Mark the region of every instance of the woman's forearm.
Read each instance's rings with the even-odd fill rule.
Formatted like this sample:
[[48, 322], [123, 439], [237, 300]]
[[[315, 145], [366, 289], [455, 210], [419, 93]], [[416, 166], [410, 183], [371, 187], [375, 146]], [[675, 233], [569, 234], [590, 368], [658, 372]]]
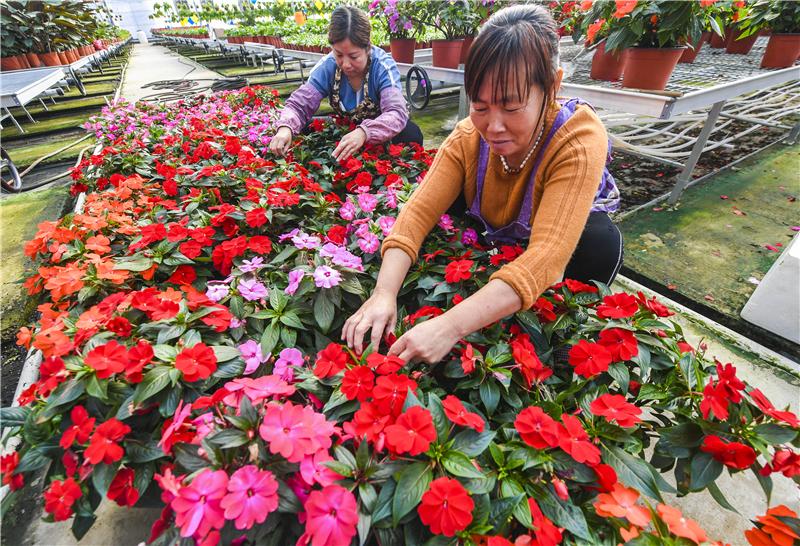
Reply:
[[384, 291], [394, 297], [398, 294], [408, 271], [412, 263], [411, 257], [402, 250], [398, 248], [389, 248], [384, 254], [376, 285], [375, 291]]
[[503, 281], [495, 279], [491, 281], [475, 293], [450, 309], [442, 316], [450, 322], [462, 338], [520, 310], [522, 305], [522, 300], [512, 287]]

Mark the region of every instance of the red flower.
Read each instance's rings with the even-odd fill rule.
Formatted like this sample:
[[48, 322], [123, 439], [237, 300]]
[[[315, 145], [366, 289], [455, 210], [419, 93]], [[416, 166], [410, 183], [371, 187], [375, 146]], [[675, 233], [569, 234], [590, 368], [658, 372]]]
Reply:
[[256, 253], [261, 255], [265, 255], [270, 253], [272, 249], [272, 244], [270, 239], [266, 236], [261, 235], [257, 235], [249, 238], [247, 247], [252, 251]]
[[726, 390], [731, 401], [738, 404], [743, 399], [741, 392], [745, 389], [745, 384], [736, 377], [736, 368], [730, 363], [723, 365], [719, 362], [716, 362], [716, 367], [718, 378], [718, 385]]
[[774, 453], [772, 461], [761, 469], [760, 474], [766, 476], [778, 471], [788, 478], [792, 478], [796, 476], [800, 476], [800, 453], [796, 453], [789, 449], [781, 449]]
[[611, 353], [604, 346], [597, 343], [592, 343], [585, 340], [581, 340], [569, 350], [569, 364], [575, 367], [575, 373], [586, 378], [590, 378], [598, 374], [606, 371], [611, 362]]
[[24, 484], [24, 478], [22, 474], [13, 474], [19, 462], [19, 453], [15, 451], [0, 457], [0, 474], [2, 474], [2, 485], [8, 485], [11, 491], [19, 490]]
[[106, 325], [106, 329], [116, 334], [117, 336], [125, 338], [130, 336], [132, 330], [132, 326], [129, 320], [124, 317], [115, 317], [109, 321]]
[[455, 424], [471, 428], [480, 433], [484, 430], [485, 423], [482, 417], [476, 413], [470, 412], [466, 409], [461, 401], [456, 396], [448, 395], [442, 402], [446, 416]]
[[574, 416], [567, 414], [562, 414], [563, 427], [559, 427], [559, 447], [575, 459], [578, 462], [587, 464], [592, 467], [600, 462], [600, 451], [590, 440], [580, 421]]
[[620, 362], [629, 360], [638, 355], [638, 343], [632, 331], [619, 328], [611, 328], [600, 331], [598, 343], [608, 349], [612, 358], [612, 362]]
[[590, 404], [590, 409], [594, 415], [605, 417], [609, 422], [616, 421], [619, 426], [627, 428], [632, 427], [641, 421], [639, 417], [642, 412], [640, 408], [626, 401], [626, 398], [622, 395], [603, 394]]
[[527, 444], [536, 449], [545, 449], [549, 447], [555, 447], [559, 445], [559, 428], [558, 423], [538, 406], [532, 406], [522, 410], [518, 415], [514, 424], [515, 428], [519, 433], [523, 441]]
[[471, 374], [475, 369], [475, 365], [477, 361], [474, 350], [473, 346], [469, 343], [467, 343], [465, 348], [462, 350], [460, 358], [463, 372], [467, 375]]
[[72, 408], [70, 416], [72, 423], [63, 433], [61, 438], [59, 444], [63, 449], [69, 449], [76, 441], [80, 444], [84, 444], [88, 441], [94, 427], [95, 422], [95, 418], [90, 418], [87, 411], [83, 406], [78, 405]]
[[800, 428], [800, 421], [796, 415], [789, 411], [779, 411], [774, 406], [759, 389], [753, 389], [749, 394], [753, 401], [761, 411], [777, 420], [788, 424], [793, 428]]
[[183, 373], [183, 379], [188, 382], [193, 382], [206, 379], [217, 369], [217, 359], [213, 350], [209, 347], [202, 343], [198, 343], [192, 347], [185, 348], [176, 356], [175, 367]]
[[125, 378], [132, 383], [139, 383], [143, 380], [142, 373], [143, 367], [151, 362], [154, 357], [154, 353], [151, 344], [144, 339], [140, 339], [137, 344], [128, 350], [128, 356], [129, 360], [125, 370]]
[[416, 324], [417, 321], [421, 318], [438, 316], [443, 314], [443, 310], [437, 307], [429, 306], [423, 306], [414, 313], [406, 317], [405, 321], [406, 320], [412, 325]]
[[394, 373], [399, 370], [404, 366], [405, 362], [397, 356], [385, 356], [378, 353], [373, 353], [367, 356], [367, 365], [374, 370], [380, 375], [386, 375]]
[[533, 527], [535, 528], [534, 535], [537, 541], [530, 546], [556, 546], [562, 543], [562, 531], [551, 522], [548, 518], [544, 516], [539, 506], [533, 498], [529, 498], [528, 503], [532, 518]]
[[395, 424], [387, 426], [385, 430], [387, 447], [395, 454], [402, 454], [407, 453], [412, 456], [416, 456], [428, 450], [430, 443], [436, 439], [436, 432], [430, 412], [420, 406], [415, 406], [399, 416]]
[[315, 376], [321, 379], [335, 375], [345, 368], [348, 360], [348, 355], [343, 349], [341, 345], [334, 343], [330, 343], [327, 347], [318, 353], [313, 372]]
[[713, 379], [709, 379], [708, 383], [703, 390], [703, 400], [701, 401], [700, 408], [704, 419], [708, 419], [710, 414], [713, 413], [715, 417], [721, 420], [726, 420], [729, 415], [728, 409], [729, 401], [729, 393], [724, 384], [714, 384]]
[[542, 363], [535, 351], [535, 349], [527, 334], [522, 334], [513, 339], [510, 344], [512, 349], [512, 354], [529, 388], [532, 386], [533, 382], [542, 382], [552, 375], [553, 371]]
[[636, 299], [628, 294], [624, 293], [618, 293], [603, 298], [603, 302], [597, 307], [597, 317], [602, 318], [619, 319], [633, 316], [639, 309]]
[[756, 453], [750, 446], [737, 442], [726, 442], [718, 436], [712, 435], [708, 435], [704, 439], [701, 451], [711, 454], [713, 458], [721, 462], [728, 467], [738, 469], [747, 469], [754, 463], [757, 457]]
[[428, 489], [422, 496], [421, 502], [417, 510], [421, 520], [434, 534], [452, 537], [457, 533], [464, 530], [472, 521], [472, 512], [474, 508], [474, 503], [466, 489], [455, 479], [443, 477], [432, 481]]
[[555, 308], [552, 302], [543, 297], [539, 297], [531, 308], [537, 315], [541, 323], [546, 323], [556, 321], [557, 316], [554, 310]]
[[362, 403], [361, 408], [355, 412], [352, 421], [344, 425], [345, 429], [359, 439], [365, 437], [370, 442], [375, 442], [386, 426], [391, 420], [391, 416], [387, 415], [382, 412], [372, 403]]
[[369, 188], [372, 184], [372, 175], [366, 171], [362, 171], [356, 176], [353, 182], [356, 186]]
[[367, 366], [357, 366], [351, 369], [346, 370], [342, 379], [341, 390], [348, 400], [352, 400], [356, 399], [363, 402], [370, 398], [374, 385], [374, 374]]
[[327, 240], [334, 243], [338, 245], [344, 244], [347, 231], [346, 227], [342, 225], [333, 225], [328, 231], [326, 236]]
[[96, 371], [97, 379], [105, 379], [116, 373], [123, 371], [128, 360], [127, 352], [126, 348], [113, 340], [105, 344], [92, 349], [87, 355], [84, 360], [85, 364]]
[[463, 259], [453, 261], [448, 264], [445, 269], [445, 281], [450, 284], [453, 284], [470, 279], [472, 275], [471, 270], [474, 263], [472, 260]]
[[637, 4], [637, 0], [615, 0], [616, 4], [616, 10], [612, 16], [619, 19], [627, 15], [632, 12], [635, 8]]
[[99, 425], [91, 437], [90, 443], [84, 453], [87, 461], [92, 464], [97, 464], [102, 461], [106, 464], [110, 464], [121, 459], [124, 453], [123, 448], [116, 443], [125, 437], [131, 430], [129, 426], [114, 418], [110, 418], [109, 420]]
[[373, 400], [379, 410], [385, 414], [390, 414], [395, 416], [399, 415], [402, 410], [409, 389], [413, 391], [417, 388], [417, 383], [406, 375], [394, 374], [384, 376], [378, 377], [376, 381], [376, 385], [373, 391]]
[[656, 297], [654, 295], [651, 299], [647, 299], [642, 292], [637, 292], [637, 296], [636, 298], [641, 308], [649, 311], [659, 317], [668, 317], [674, 314], [665, 306], [659, 302], [656, 301]]
[[573, 294], [584, 293], [598, 293], [598, 288], [594, 286], [572, 279], [565, 279], [564, 281], [556, 284], [552, 288], [556, 290], [564, 286], [566, 286]]
[[72, 477], [62, 481], [58, 480], [53, 481], [44, 493], [45, 506], [44, 507], [46, 512], [53, 514], [55, 521], [63, 521], [69, 519], [72, 514], [72, 505], [83, 495], [80, 487]]
[[601, 491], [610, 492], [618, 481], [618, 477], [614, 468], [604, 463], [600, 463], [592, 468], [597, 477], [598, 484]]
[[139, 493], [134, 484], [134, 480], [135, 474], [133, 470], [129, 468], [121, 468], [112, 481], [107, 492], [107, 497], [115, 502], [120, 506], [134, 506], [139, 498]]

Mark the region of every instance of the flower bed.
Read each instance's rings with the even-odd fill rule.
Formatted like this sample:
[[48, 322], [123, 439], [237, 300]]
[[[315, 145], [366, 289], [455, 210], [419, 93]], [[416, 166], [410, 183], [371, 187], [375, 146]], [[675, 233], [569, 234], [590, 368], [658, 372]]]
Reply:
[[[148, 540], [168, 545], [185, 536], [203, 544], [229, 543], [347, 545], [357, 538], [361, 544], [619, 544], [700, 544], [709, 541], [700, 526], [663, 503], [660, 492], [675, 491], [661, 475], [673, 472], [679, 494], [708, 489], [723, 507], [728, 503], [713, 483], [722, 472], [753, 471], [768, 493], [772, 473], [798, 475], [798, 419], [737, 378], [734, 365], [711, 361], [686, 343], [669, 310], [656, 301], [568, 280], [549, 289], [533, 308], [469, 336], [437, 365], [407, 364], [386, 355], [385, 343], [357, 355], [336, 341], [342, 324], [372, 290], [379, 265], [379, 247], [396, 214], [433, 161], [432, 153], [415, 146], [371, 147], [341, 165], [330, 158], [335, 141], [350, 126], [315, 121], [286, 159], [269, 158], [265, 150], [278, 96], [268, 89], [246, 89], [169, 105], [116, 105], [88, 125], [105, 147], [74, 170], [74, 192], [88, 191], [84, 211], [43, 225], [25, 251], [42, 264], [25, 286], [44, 299], [38, 324], [20, 331], [19, 343], [43, 351], [40, 379], [22, 394], [19, 408], [2, 408], [2, 425], [22, 435], [22, 446], [2, 459], [3, 482], [18, 490], [37, 472], [46, 472], [45, 510], [54, 521], [72, 518], [76, 537], [87, 531], [104, 496], [123, 506], [133, 506], [152, 487], [166, 505]], [[430, 235], [400, 294], [401, 319], [395, 335], [457, 304], [523, 250], [517, 247], [486, 248], [473, 228], [444, 216]], [[769, 534], [785, 524], [773, 517], [752, 532]]]

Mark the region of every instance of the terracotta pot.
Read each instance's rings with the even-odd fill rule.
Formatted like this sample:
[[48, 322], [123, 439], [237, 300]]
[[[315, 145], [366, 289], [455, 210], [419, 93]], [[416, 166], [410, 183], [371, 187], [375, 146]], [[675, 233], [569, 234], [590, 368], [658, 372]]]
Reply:
[[622, 83], [623, 87], [653, 90], [663, 90], [669, 80], [670, 76], [683, 52], [684, 47], [674, 48], [631, 48], [626, 50], [626, 60]]
[[726, 45], [726, 41], [728, 34], [728, 29], [725, 29], [725, 36], [720, 36], [712, 31], [709, 43], [711, 48], [716, 49], [723, 49]]
[[413, 39], [391, 39], [390, 42], [392, 56], [396, 62], [400, 63], [413, 64], [415, 51], [416, 41]]
[[462, 64], [466, 64], [466, 60], [470, 49], [474, 40], [475, 36], [465, 36], [463, 42], [461, 51], [460, 62]]
[[25, 54], [28, 61], [28, 62], [32, 68], [37, 68], [43, 65], [36, 53], [29, 52]]
[[21, 68], [17, 59], [16, 56], [12, 56], [8, 57], [4, 57], [0, 58], [0, 70], [4, 71], [8, 71], [17, 70]]
[[64, 51], [59, 51], [58, 54], [59, 59], [61, 64], [63, 65], [70, 64], [70, 61], [68, 57]]
[[745, 38], [739, 39], [741, 31], [737, 29], [732, 34], [726, 46], [726, 52], [730, 54], [745, 54], [749, 53], [758, 38], [758, 34], [756, 33]]
[[25, 69], [31, 68], [31, 67], [25, 55], [26, 54], [20, 54], [16, 56], [16, 57], [20, 66], [20, 68]]
[[47, 52], [45, 53], [39, 54], [40, 59], [41, 59], [45, 66], [60, 66], [61, 62], [57, 53], [58, 52]]
[[708, 32], [703, 32], [697, 43], [695, 43], [693, 48], [688, 46], [684, 51], [679, 60], [679, 63], [685, 63], [692, 64], [699, 53], [699, 52], [706, 41], [710, 39], [712, 33]]
[[454, 69], [458, 68], [460, 58], [463, 39], [455, 40], [432, 40], [432, 63], [434, 67], [450, 68]]
[[590, 78], [597, 80], [608, 81], [618, 81], [622, 76], [624, 70], [627, 58], [625, 51], [610, 52], [606, 54], [605, 47], [605, 42], [603, 42], [595, 50], [591, 65]]
[[784, 68], [792, 66], [800, 54], [800, 34], [795, 33], [793, 34], [774, 34], [770, 36], [761, 64], [761, 68]]

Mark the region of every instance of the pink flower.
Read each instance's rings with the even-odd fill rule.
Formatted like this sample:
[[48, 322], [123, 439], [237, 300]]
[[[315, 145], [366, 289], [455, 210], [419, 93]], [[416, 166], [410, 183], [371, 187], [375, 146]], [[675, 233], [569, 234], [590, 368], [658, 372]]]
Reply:
[[296, 269], [289, 272], [288, 279], [289, 283], [284, 292], [288, 295], [294, 295], [298, 288], [302, 279], [305, 275], [304, 271], [300, 269]]
[[448, 214], [443, 214], [440, 219], [437, 225], [444, 230], [449, 232], [455, 230], [454, 225], [451, 218]]
[[293, 244], [299, 249], [314, 249], [318, 248], [321, 242], [320, 238], [316, 236], [309, 235], [303, 232], [300, 232], [291, 239]]
[[165, 453], [169, 454], [173, 444], [180, 440], [173, 440], [173, 435], [177, 434], [191, 412], [192, 408], [192, 404], [184, 404], [182, 399], [178, 404], [172, 423], [163, 430], [161, 439], [157, 445], [163, 449]]
[[339, 214], [341, 218], [348, 221], [352, 221], [355, 217], [356, 210], [355, 206], [352, 202], [348, 201], [339, 209]]
[[294, 378], [294, 368], [303, 366], [304, 362], [302, 353], [297, 348], [287, 348], [282, 350], [277, 361], [275, 363], [273, 369], [273, 374], [278, 376], [285, 381], [292, 382]]
[[321, 265], [315, 269], [313, 274], [315, 285], [319, 288], [331, 288], [338, 285], [341, 281], [341, 276], [339, 272], [325, 265]]
[[324, 487], [332, 484], [343, 477], [332, 470], [322, 463], [333, 460], [330, 454], [325, 451], [320, 451], [315, 454], [307, 456], [300, 464], [300, 472], [304, 481], [310, 484], [316, 483]]
[[193, 536], [204, 537], [213, 529], [221, 529], [225, 523], [224, 513], [219, 503], [225, 495], [228, 482], [228, 475], [223, 470], [213, 471], [204, 468], [194, 479], [191, 484], [180, 489], [176, 498], [172, 501], [171, 506], [175, 512], [176, 525], [180, 527], [180, 533], [184, 538]]
[[396, 220], [394, 217], [388, 216], [381, 216], [377, 221], [378, 226], [379, 226], [383, 233], [384, 237], [389, 235], [394, 224]]
[[245, 300], [250, 301], [259, 300], [268, 297], [268, 291], [265, 285], [254, 278], [248, 279], [241, 279], [237, 287], [240, 294]]
[[358, 244], [360, 248], [364, 253], [369, 254], [376, 252], [380, 246], [380, 242], [378, 238], [375, 234], [369, 232], [363, 237], [358, 240]]
[[260, 344], [253, 340], [249, 340], [244, 343], [240, 344], [238, 348], [246, 364], [244, 372], [245, 375], [249, 375], [255, 372], [261, 364], [265, 363], [267, 360], [262, 353]]
[[230, 478], [227, 487], [228, 494], [222, 499], [220, 505], [224, 510], [224, 515], [227, 520], [235, 520], [235, 528], [242, 530], [249, 529], [256, 523], [264, 523], [269, 513], [273, 512], [278, 506], [278, 483], [271, 472], [258, 469], [254, 464], [239, 468]]
[[275, 404], [268, 404], [259, 431], [262, 438], [269, 443], [270, 453], [279, 454], [290, 462], [300, 463], [307, 455], [311, 455], [322, 449], [328, 450], [332, 443], [331, 437], [334, 432], [334, 424], [326, 420], [324, 415], [314, 412], [311, 408], [287, 402], [281, 405]]
[[225, 389], [231, 393], [222, 400], [230, 406], [237, 407], [241, 399], [240, 394], [243, 394], [249, 398], [253, 404], [257, 404], [266, 399], [273, 397], [277, 398], [290, 396], [295, 393], [295, 388], [276, 375], [269, 375], [256, 378], [238, 378], [225, 384]]
[[352, 493], [337, 485], [330, 485], [319, 491], [313, 491], [306, 502], [305, 507], [307, 517], [305, 538], [310, 539], [311, 546], [349, 546], [351, 539], [355, 536], [358, 517], [356, 501]]
[[375, 209], [377, 205], [377, 198], [375, 195], [367, 193], [362, 193], [357, 196], [359, 206], [364, 212], [369, 213]]

